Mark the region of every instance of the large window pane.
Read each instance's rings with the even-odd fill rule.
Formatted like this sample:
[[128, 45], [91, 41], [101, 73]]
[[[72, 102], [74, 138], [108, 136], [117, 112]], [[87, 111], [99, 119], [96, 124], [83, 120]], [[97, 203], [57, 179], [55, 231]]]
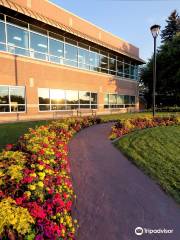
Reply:
[[0, 22], [0, 42], [6, 43], [5, 42], [5, 24], [2, 22]]
[[104, 97], [104, 104], [107, 105], [109, 104], [109, 94], [105, 94]]
[[50, 105], [39, 105], [39, 110], [42, 111], [50, 111]]
[[79, 103], [78, 92], [79, 91], [75, 91], [67, 90], [66, 93], [66, 103], [69, 104], [78, 104]]
[[124, 104], [124, 96], [120, 95], [117, 95], [117, 104], [119, 105], [120, 104]]
[[28, 32], [28, 31], [22, 29], [9, 25], [7, 25], [7, 36], [8, 44], [12, 45], [13, 46], [22, 47], [20, 48], [25, 48], [27, 49], [29, 45]]
[[124, 98], [124, 104], [130, 104], [130, 99], [128, 95], [125, 95]]
[[34, 33], [31, 32], [30, 35], [31, 40], [30, 38], [31, 45], [30, 48], [35, 51], [43, 53], [47, 53], [48, 51], [48, 41], [46, 36], [44, 36]]
[[55, 89], [51, 89], [50, 92], [51, 104], [65, 104], [65, 91], [63, 90]]
[[0, 112], [9, 112], [10, 110], [9, 105], [1, 105], [0, 103]]
[[90, 61], [89, 56], [89, 51], [82, 49], [79, 48], [78, 54], [78, 58], [79, 66], [80, 68], [89, 69], [89, 59]]
[[24, 87], [10, 87], [10, 97], [11, 105], [25, 104], [25, 91]]
[[69, 60], [77, 61], [77, 47], [67, 44], [65, 44], [65, 58]]
[[117, 61], [117, 75], [119, 76], [123, 76], [123, 62]]
[[[43, 89], [38, 89], [39, 104], [50, 104], [50, 102], [49, 89], [45, 89], [41, 88]], [[42, 108], [43, 110], [43, 107]]]
[[108, 68], [108, 57], [101, 55], [100, 56], [101, 64], [100, 62], [101, 68], [109, 69]]
[[79, 94], [80, 104], [90, 104], [90, 92], [80, 91]]
[[135, 104], [135, 96], [130, 96], [130, 104]]
[[109, 61], [109, 66], [110, 74], [115, 74], [116, 70], [116, 59], [110, 58]]
[[9, 104], [9, 90], [8, 86], [0, 86], [0, 104]]
[[64, 43], [53, 39], [49, 39], [49, 51], [50, 55], [56, 56], [59, 57], [63, 57], [64, 55]]
[[110, 94], [109, 96], [109, 100], [110, 104], [117, 104], [117, 94]]
[[129, 78], [130, 76], [130, 65], [128, 64], [124, 64], [124, 73], [125, 77]]
[[97, 104], [97, 93], [91, 93], [91, 104]]

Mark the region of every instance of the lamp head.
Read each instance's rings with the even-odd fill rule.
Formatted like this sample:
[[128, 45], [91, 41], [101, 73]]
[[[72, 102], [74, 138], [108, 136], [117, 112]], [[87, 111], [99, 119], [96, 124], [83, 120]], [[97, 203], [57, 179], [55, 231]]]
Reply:
[[153, 27], [152, 25], [150, 29], [153, 37], [154, 38], [156, 38], [159, 34], [160, 30], [160, 26], [158, 25], [153, 25]]

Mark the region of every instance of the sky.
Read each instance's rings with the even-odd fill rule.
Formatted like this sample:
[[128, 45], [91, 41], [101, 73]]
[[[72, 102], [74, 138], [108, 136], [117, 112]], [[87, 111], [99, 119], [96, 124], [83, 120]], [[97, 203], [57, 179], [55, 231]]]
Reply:
[[[114, 0], [50, 0], [58, 5], [75, 14], [112, 33], [127, 41], [136, 46], [140, 49], [140, 57], [147, 61], [151, 57], [153, 50], [153, 39], [149, 29], [154, 24], [160, 25], [162, 30], [166, 24], [165, 20], [175, 8], [180, 14], [180, 0]], [[160, 37], [158, 37], [157, 45], [160, 45]]]

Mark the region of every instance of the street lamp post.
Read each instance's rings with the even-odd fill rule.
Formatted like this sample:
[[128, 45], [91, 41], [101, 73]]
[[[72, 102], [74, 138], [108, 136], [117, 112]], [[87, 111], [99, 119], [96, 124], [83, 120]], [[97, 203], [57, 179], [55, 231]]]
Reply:
[[156, 41], [158, 34], [159, 36], [160, 26], [158, 25], [152, 25], [150, 29], [153, 37], [154, 39], [154, 49], [153, 64], [153, 91], [152, 98], [153, 102], [152, 100], [153, 106], [153, 118], [155, 115], [155, 99], [156, 83]]

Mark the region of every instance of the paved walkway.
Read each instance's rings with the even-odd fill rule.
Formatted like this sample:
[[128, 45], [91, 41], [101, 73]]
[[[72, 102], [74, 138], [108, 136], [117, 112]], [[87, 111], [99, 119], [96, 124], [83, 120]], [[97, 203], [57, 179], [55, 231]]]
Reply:
[[[176, 204], [173, 200], [162, 191], [158, 185], [145, 175], [119, 152], [110, 142], [107, 138], [110, 131], [110, 127], [112, 123], [93, 126], [82, 131], [75, 136], [70, 143], [70, 159], [75, 191], [77, 195], [77, 200], [73, 214], [78, 218], [80, 226], [76, 239], [79, 240], [134, 240], [138, 239], [166, 240], [180, 240], [180, 206]], [[154, 229], [161, 228], [175, 229], [173, 234], [152, 234], [154, 235], [144, 234], [141, 236], [135, 236], [134, 229], [138, 226]]]

